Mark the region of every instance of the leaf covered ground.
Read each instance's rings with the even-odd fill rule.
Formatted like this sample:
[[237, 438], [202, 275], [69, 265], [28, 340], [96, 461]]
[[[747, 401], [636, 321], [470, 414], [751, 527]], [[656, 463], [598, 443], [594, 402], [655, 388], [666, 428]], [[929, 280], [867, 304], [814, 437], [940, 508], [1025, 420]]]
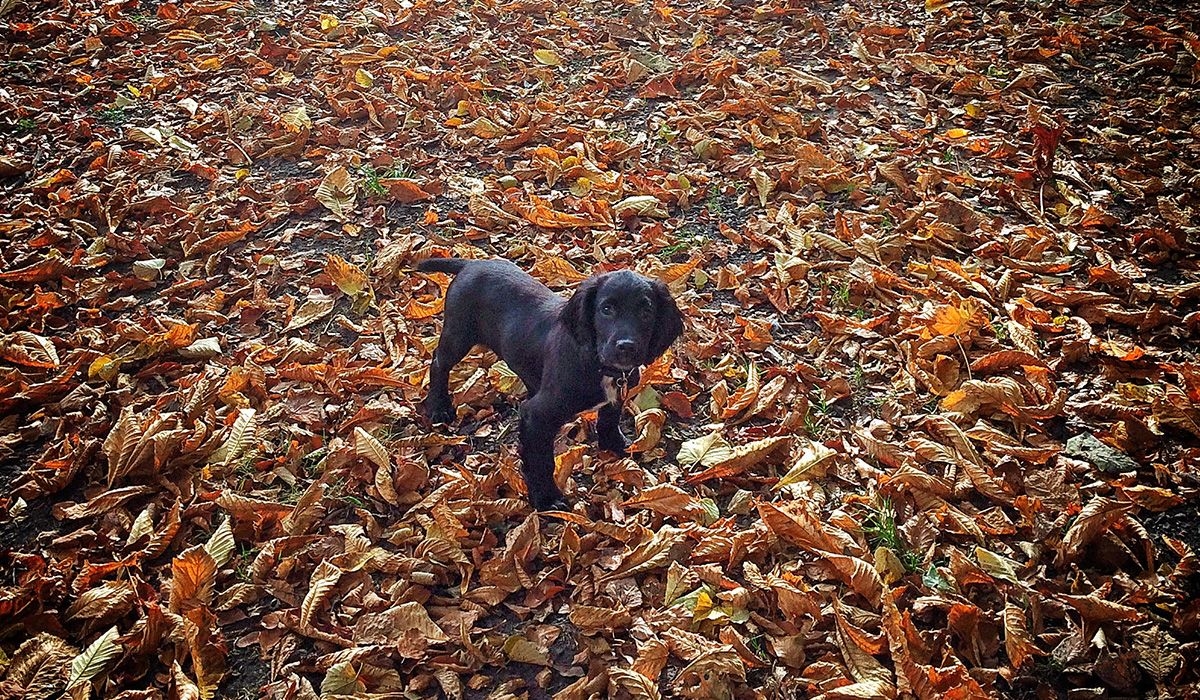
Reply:
[[[1200, 372], [1197, 250], [1199, 15], [1185, 3], [740, 0], [693, 2], [281, 0], [0, 0], [0, 697], [157, 697], [754, 698], [1186, 697], [1199, 691]], [[519, 381], [490, 353], [476, 352], [454, 372], [459, 419], [452, 430], [434, 430], [416, 414], [448, 278], [411, 272], [416, 260], [445, 254], [510, 258], [564, 294], [590, 273], [630, 266], [669, 283], [687, 317], [688, 333], [633, 392], [625, 419], [636, 455], [620, 461], [594, 449], [585, 416], [559, 439], [559, 475], [574, 512], [537, 516], [524, 501], [514, 443]]]

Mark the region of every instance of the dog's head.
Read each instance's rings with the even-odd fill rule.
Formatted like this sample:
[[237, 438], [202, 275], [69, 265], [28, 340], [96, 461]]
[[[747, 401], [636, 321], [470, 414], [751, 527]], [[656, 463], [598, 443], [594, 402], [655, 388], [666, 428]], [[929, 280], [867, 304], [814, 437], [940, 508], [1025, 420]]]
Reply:
[[582, 283], [565, 307], [562, 318], [572, 335], [580, 344], [594, 349], [602, 365], [622, 371], [627, 371], [637, 366], [650, 364], [668, 348], [683, 331], [683, 320], [678, 308], [665, 285], [627, 270], [623, 270], [591, 277]]

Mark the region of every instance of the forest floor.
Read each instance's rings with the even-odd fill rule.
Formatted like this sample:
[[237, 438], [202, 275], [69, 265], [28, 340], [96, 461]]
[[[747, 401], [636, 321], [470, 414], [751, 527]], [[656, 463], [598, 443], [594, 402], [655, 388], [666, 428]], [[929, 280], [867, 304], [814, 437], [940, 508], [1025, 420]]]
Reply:
[[[1197, 255], [1200, 172], [1200, 11], [1177, 2], [708, 0], [701, 2], [296, 0], [0, 0], [0, 698], [392, 697], [505, 698], [1185, 698], [1200, 693], [1200, 259]], [[524, 389], [494, 354], [476, 351], [453, 374], [458, 421], [436, 430], [417, 413], [448, 278], [411, 271], [429, 255], [509, 258], [564, 295], [592, 273], [630, 267], [668, 283], [686, 317], [687, 333], [633, 388], [624, 419], [635, 453], [621, 460], [594, 447], [585, 414], [560, 436], [558, 475], [573, 511], [537, 515], [524, 500], [513, 422]]]

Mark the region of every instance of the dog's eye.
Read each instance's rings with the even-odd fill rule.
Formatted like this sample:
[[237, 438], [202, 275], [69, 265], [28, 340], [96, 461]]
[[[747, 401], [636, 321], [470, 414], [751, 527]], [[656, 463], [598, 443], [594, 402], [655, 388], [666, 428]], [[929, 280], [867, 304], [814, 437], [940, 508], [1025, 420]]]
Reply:
[[615, 314], [615, 307], [610, 303], [606, 303], [601, 306], [600, 311], [602, 315], [607, 316], [611, 316]]

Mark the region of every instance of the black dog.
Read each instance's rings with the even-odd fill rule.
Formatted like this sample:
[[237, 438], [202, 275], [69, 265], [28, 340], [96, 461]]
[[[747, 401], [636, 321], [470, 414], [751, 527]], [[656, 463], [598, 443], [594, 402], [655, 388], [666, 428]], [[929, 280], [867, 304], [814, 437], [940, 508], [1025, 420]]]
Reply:
[[418, 264], [418, 270], [457, 273], [446, 294], [444, 327], [430, 368], [429, 391], [424, 403], [427, 415], [436, 422], [449, 422], [455, 417], [448, 388], [448, 372], [476, 345], [484, 345], [500, 356], [523, 381], [530, 395], [520, 408], [519, 439], [523, 473], [531, 503], [538, 511], [564, 507], [562, 493], [554, 482], [553, 442], [560, 428], [580, 412], [598, 407], [597, 430], [599, 447], [625, 456], [627, 444], [619, 429], [618, 383], [638, 384], [638, 367], [650, 363], [665, 351], [683, 331], [682, 316], [664, 284], [625, 270], [594, 276], [584, 281], [568, 302], [507, 260], [428, 259]]

